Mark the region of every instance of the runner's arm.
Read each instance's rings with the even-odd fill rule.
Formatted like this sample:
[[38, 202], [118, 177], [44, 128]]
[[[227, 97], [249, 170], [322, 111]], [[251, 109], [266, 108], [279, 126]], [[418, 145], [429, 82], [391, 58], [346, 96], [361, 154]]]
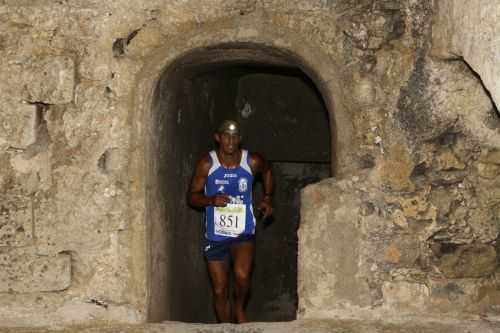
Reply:
[[272, 207], [273, 183], [273, 177], [270, 165], [260, 154], [252, 154], [250, 161], [252, 171], [256, 174], [261, 173], [262, 177], [263, 193], [263, 197], [262, 201], [259, 206], [266, 216], [272, 215], [273, 208]]
[[193, 177], [191, 183], [189, 191], [188, 199], [190, 205], [198, 208], [202, 208], [208, 206], [225, 206], [229, 202], [229, 198], [223, 194], [218, 194], [214, 196], [206, 196], [204, 192], [205, 185], [207, 181], [208, 175], [211, 165], [208, 155], [207, 155], [200, 159], [197, 163]]

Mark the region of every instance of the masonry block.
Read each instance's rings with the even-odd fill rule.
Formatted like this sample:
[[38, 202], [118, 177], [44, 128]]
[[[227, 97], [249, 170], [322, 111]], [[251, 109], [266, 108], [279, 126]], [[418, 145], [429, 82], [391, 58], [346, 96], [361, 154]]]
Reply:
[[430, 292], [428, 287], [424, 284], [418, 283], [414, 283], [403, 281], [395, 281], [393, 282], [384, 282], [382, 289], [384, 299], [389, 306], [394, 307], [413, 307], [418, 308], [424, 306], [427, 301], [428, 301]]
[[40, 256], [36, 254], [30, 253], [22, 249], [12, 249], [8, 250], [0, 250], [0, 292], [19, 293], [58, 291], [63, 290], [69, 287], [71, 282], [71, 257], [69, 254], [61, 253], [54, 256]]
[[29, 197], [18, 195], [0, 195], [0, 247], [5, 246], [9, 246], [13, 247], [20, 246], [26, 246], [33, 240], [33, 216], [32, 201]]
[[10, 104], [7, 103], [0, 106], [0, 111], [3, 116], [3, 120], [0, 124], [0, 145], [4, 144], [5, 145], [17, 148], [22, 148], [27, 146], [35, 141], [36, 131], [35, 132], [37, 114], [36, 105], [20, 103]]
[[24, 88], [23, 97], [30, 102], [37, 102], [49, 104], [63, 104], [72, 102], [74, 94], [75, 80], [75, 65], [72, 58], [65, 56], [50, 56], [46, 57], [40, 57], [32, 58], [31, 62], [25, 66], [23, 76]]

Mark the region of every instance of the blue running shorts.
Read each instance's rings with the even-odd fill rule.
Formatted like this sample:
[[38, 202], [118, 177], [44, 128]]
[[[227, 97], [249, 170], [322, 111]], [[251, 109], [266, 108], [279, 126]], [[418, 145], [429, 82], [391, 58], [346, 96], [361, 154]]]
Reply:
[[222, 261], [226, 259], [230, 255], [231, 247], [236, 244], [243, 242], [252, 241], [252, 243], [255, 239], [255, 235], [244, 235], [232, 239], [221, 241], [213, 241], [205, 239], [203, 250], [204, 255], [208, 261]]

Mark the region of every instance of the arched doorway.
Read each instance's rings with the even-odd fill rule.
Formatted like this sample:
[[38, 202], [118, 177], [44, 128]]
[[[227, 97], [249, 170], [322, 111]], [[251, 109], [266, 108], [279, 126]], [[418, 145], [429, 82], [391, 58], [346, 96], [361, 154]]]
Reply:
[[[329, 115], [331, 158], [329, 162], [331, 169], [330, 174], [339, 177], [349, 172], [354, 156], [349, 148], [353, 140], [352, 121], [343, 98], [343, 75], [336, 60], [323, 53], [318, 45], [285, 29], [273, 30], [263, 26], [248, 26], [239, 22], [233, 26], [193, 32], [177, 43], [166, 43], [162, 46], [149, 51], [149, 56], [139, 72], [135, 84], [134, 108], [130, 114], [132, 129], [129, 171], [131, 192], [129, 203], [130, 219], [135, 231], [130, 241], [137, 250], [130, 259], [134, 264], [133, 276], [136, 281], [136, 292], [145, 296], [138, 299], [138, 304], [144, 304], [145, 316], [148, 321], [159, 321], [173, 319], [172, 314], [183, 306], [175, 301], [171, 292], [180, 290], [171, 281], [175, 265], [171, 265], [176, 254], [166, 248], [171, 236], [175, 234], [171, 223], [166, 223], [167, 206], [172, 204], [172, 198], [185, 198], [186, 188], [180, 183], [175, 194], [166, 191], [161, 179], [162, 172], [169, 163], [163, 163], [167, 155], [162, 149], [167, 134], [168, 117], [177, 121], [178, 112], [160, 112], [161, 90], [170, 79], [183, 77], [179, 73], [191, 66], [213, 70], [244, 65], [275, 69], [292, 69], [315, 86], [316, 94], [321, 96]], [[200, 271], [190, 274], [207, 280], [204, 264], [194, 264]], [[201, 140], [192, 140], [211, 144], [211, 135], [203, 135]], [[183, 206], [173, 206], [175, 210], [197, 214]], [[189, 180], [191, 166], [186, 162], [187, 167], [179, 170], [190, 170], [185, 173], [188, 177], [176, 177]], [[213, 314], [205, 305], [194, 311]], [[196, 161], [198, 153], [193, 150], [189, 161]], [[178, 137], [168, 143], [179, 142], [183, 139]], [[207, 148], [196, 145], [199, 153]], [[210, 290], [206, 287], [203, 291], [208, 298]], [[181, 112], [180, 119], [186, 120], [186, 115]], [[305, 273], [298, 271], [298, 279]], [[201, 224], [198, 213], [197, 226]], [[183, 133], [199, 133], [191, 130]]]
[[211, 290], [201, 249], [204, 229], [203, 214], [187, 207], [186, 192], [196, 161], [205, 152], [214, 148], [213, 132], [224, 119], [237, 119], [243, 127], [243, 146], [251, 151], [258, 151], [272, 162], [276, 180], [275, 219], [270, 223], [260, 223], [257, 227], [257, 249], [251, 302], [248, 309], [251, 320], [266, 321], [291, 320], [295, 318], [297, 303], [297, 231], [299, 220], [299, 190], [307, 184], [330, 176], [332, 155], [329, 113], [320, 92], [310, 77], [301, 69], [296, 58], [278, 50], [253, 44], [228, 44], [220, 46], [194, 50], [177, 59], [162, 74], [154, 93], [150, 132], [151, 148], [148, 159], [153, 169], [151, 184], [155, 189], [150, 199], [150, 215], [156, 223], [152, 225], [151, 240], [151, 279], [152, 283], [151, 308], [152, 318], [193, 322], [213, 322], [214, 318], [211, 302]]

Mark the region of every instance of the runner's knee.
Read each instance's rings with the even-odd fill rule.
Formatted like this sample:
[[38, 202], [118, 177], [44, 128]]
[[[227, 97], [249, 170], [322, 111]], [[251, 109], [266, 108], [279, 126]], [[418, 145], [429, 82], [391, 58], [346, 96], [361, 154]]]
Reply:
[[250, 273], [248, 270], [242, 269], [236, 269], [234, 272], [234, 274], [235, 278], [238, 283], [244, 283], [249, 282], [250, 278]]
[[226, 297], [227, 295], [227, 287], [224, 285], [213, 286], [213, 292], [215, 296], [215, 297], [219, 298], [220, 297]]

